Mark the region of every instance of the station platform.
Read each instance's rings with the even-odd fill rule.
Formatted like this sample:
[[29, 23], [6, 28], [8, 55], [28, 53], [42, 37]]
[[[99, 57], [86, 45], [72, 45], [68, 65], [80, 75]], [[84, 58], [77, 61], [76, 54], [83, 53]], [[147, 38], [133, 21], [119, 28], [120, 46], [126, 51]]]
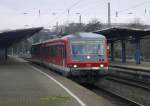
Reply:
[[50, 75], [54, 77], [53, 78], [48, 76], [48, 74], [45, 74], [39, 71], [40, 69], [41, 68], [36, 68], [30, 64], [26, 61], [17, 57], [9, 57], [8, 61], [2, 62], [0, 64], [0, 106], [108, 106], [112, 105], [110, 101], [105, 100], [104, 98], [97, 95], [91, 91], [62, 76], [55, 74], [57, 73], [53, 73]]
[[135, 70], [142, 71], [146, 71], [150, 72], [150, 62], [142, 61], [141, 60], [141, 64], [134, 64], [136, 63], [132, 60], [128, 60], [126, 63], [122, 63], [119, 59], [114, 61], [109, 61], [109, 65], [110, 67], [121, 68]]

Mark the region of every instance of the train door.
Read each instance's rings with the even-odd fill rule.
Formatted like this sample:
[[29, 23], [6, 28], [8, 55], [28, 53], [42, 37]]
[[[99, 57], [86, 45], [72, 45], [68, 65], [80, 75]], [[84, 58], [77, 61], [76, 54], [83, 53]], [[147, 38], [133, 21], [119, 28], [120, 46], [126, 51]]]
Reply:
[[63, 66], [65, 66], [66, 62], [66, 52], [64, 44], [62, 47], [62, 54], [63, 62]]
[[65, 66], [65, 60], [66, 62], [65, 55], [65, 49], [64, 45], [61, 45], [60, 48], [60, 57], [61, 63], [59, 63], [63, 66]]

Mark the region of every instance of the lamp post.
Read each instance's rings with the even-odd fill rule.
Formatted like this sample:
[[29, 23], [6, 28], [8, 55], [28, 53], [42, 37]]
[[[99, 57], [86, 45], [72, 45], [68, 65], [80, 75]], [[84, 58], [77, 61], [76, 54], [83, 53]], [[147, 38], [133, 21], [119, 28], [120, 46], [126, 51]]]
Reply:
[[110, 6], [110, 2], [108, 2], [108, 27], [112, 26], [111, 25], [111, 11]]
[[79, 22], [81, 25], [82, 21], [82, 18], [81, 13], [77, 13], [75, 14], [79, 15]]

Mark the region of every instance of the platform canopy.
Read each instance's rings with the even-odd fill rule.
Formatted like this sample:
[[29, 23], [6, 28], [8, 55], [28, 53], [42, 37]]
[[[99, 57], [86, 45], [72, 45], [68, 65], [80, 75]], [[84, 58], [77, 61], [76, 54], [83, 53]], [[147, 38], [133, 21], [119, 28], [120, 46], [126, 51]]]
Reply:
[[44, 28], [40, 27], [37, 27], [39, 28], [34, 28], [22, 29], [16, 30], [4, 31], [0, 32], [0, 48], [7, 48], [13, 44], [18, 42], [29, 37], [30, 37]]
[[112, 41], [126, 39], [132, 39], [133, 37], [133, 39], [138, 37], [138, 38], [142, 39], [143, 38], [150, 37], [149, 34], [150, 36], [150, 30], [138, 29], [134, 28], [122, 27], [113, 27], [109, 28], [96, 31], [93, 32], [96, 33], [100, 34], [105, 35], [108, 40], [108, 41]]
[[150, 38], [150, 30], [140, 29], [133, 28], [123, 27], [111, 27], [113, 28], [109, 28], [101, 30], [96, 31], [93, 33], [97, 33], [100, 34], [105, 35], [108, 41], [108, 43], [110, 43], [111, 59], [113, 62], [114, 60], [114, 47], [115, 49], [114, 45], [115, 41], [119, 41], [118, 40], [121, 42], [122, 50], [121, 48], [122, 63], [125, 63], [126, 61], [126, 42], [124, 41], [128, 40], [132, 41], [131, 42], [135, 44], [135, 51], [134, 56], [136, 63], [136, 64], [140, 64], [141, 49], [140, 40], [143, 39]]

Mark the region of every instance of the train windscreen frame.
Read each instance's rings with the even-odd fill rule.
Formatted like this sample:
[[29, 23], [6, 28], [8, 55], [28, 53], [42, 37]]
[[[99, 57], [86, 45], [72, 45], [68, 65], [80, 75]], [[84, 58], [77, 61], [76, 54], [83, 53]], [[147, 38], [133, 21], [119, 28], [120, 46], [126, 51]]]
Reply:
[[71, 59], [74, 61], [96, 61], [105, 60], [106, 55], [105, 50], [106, 50], [105, 45], [105, 40], [103, 39], [99, 40], [95, 39], [90, 39], [86, 40], [72, 40], [70, 41], [71, 55]]

